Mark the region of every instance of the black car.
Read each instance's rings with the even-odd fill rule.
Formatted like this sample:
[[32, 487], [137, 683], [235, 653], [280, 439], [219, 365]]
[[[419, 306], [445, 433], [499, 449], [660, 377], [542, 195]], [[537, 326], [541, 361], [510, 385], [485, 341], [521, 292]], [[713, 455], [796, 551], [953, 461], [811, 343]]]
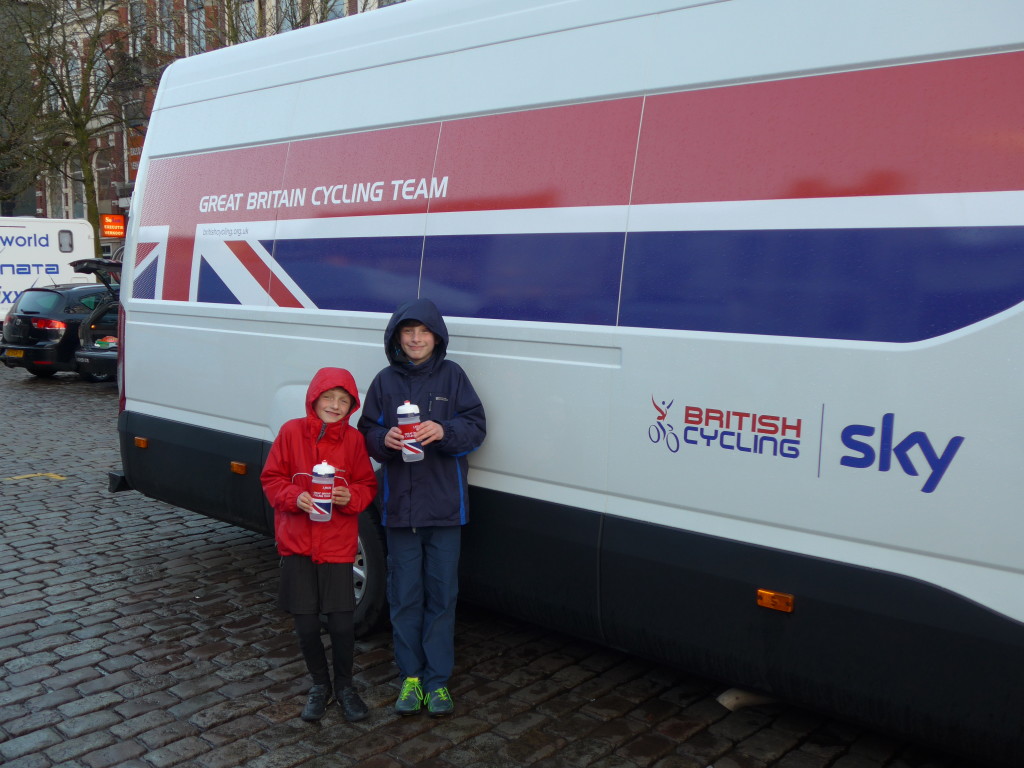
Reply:
[[[59, 371], [78, 371], [82, 378], [92, 381], [105, 381], [113, 379], [113, 374], [80, 369], [75, 356], [80, 344], [79, 333], [82, 324], [92, 325], [107, 314], [105, 308], [117, 300], [118, 286], [112, 278], [119, 275], [121, 265], [104, 259], [90, 259], [72, 263], [78, 271], [97, 274], [105, 284], [68, 284], [24, 290], [11, 307], [3, 321], [3, 336], [0, 345], [0, 359], [9, 368], [22, 367], [35, 376], [51, 376]], [[77, 269], [80, 262], [106, 263], [104, 267]], [[108, 335], [116, 335], [116, 319]]]
[[75, 354], [79, 375], [97, 381], [113, 380], [116, 376], [118, 359], [118, 325], [119, 303], [118, 299], [106, 297], [97, 307], [86, 321], [79, 326], [79, 347]]
[[109, 381], [116, 377], [118, 358], [118, 322], [120, 305], [117, 286], [113, 280], [119, 278], [121, 264], [104, 259], [86, 259], [72, 262], [75, 272], [98, 275], [110, 288], [110, 293], [101, 300], [86, 319], [79, 326], [79, 347], [75, 354], [79, 375], [94, 381]]

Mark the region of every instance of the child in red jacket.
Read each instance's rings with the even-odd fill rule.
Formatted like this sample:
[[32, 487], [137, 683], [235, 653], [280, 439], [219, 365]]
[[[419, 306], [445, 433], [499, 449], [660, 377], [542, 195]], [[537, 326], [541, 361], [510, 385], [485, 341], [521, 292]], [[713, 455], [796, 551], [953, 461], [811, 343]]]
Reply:
[[[301, 719], [317, 722], [336, 695], [347, 721], [363, 720], [369, 711], [351, 682], [354, 645], [354, 612], [353, 563], [357, 549], [358, 516], [375, 498], [377, 484], [362, 435], [347, 422], [350, 414], [359, 407], [358, 389], [350, 372], [339, 368], [323, 368], [316, 373], [306, 393], [306, 417], [285, 422], [274, 442], [261, 476], [262, 487], [274, 510], [276, 542], [281, 559], [279, 608], [293, 615], [299, 645], [313, 681]], [[336, 468], [330, 521], [322, 522], [310, 519], [314, 508], [310, 492], [312, 467], [324, 461]], [[321, 639], [320, 614], [326, 614], [331, 639], [334, 677], [332, 689], [326, 654]]]

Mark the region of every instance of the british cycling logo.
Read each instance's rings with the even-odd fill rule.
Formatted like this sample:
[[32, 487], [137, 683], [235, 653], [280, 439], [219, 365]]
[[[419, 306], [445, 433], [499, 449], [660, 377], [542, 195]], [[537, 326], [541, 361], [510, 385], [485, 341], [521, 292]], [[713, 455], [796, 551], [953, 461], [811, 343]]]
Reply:
[[801, 418], [793, 420], [773, 415], [688, 405], [683, 408], [683, 427], [678, 433], [669, 420], [674, 400], [658, 402], [652, 394], [651, 401], [657, 415], [648, 430], [649, 440], [654, 444], [664, 444], [671, 453], [677, 453], [683, 445], [726, 450], [755, 455], [769, 455], [791, 459], [799, 457], [803, 426]]
[[680, 445], [679, 437], [674, 433], [674, 427], [667, 420], [669, 410], [674, 402], [674, 400], [667, 403], [662, 400], [660, 408], [652, 395], [651, 401], [658, 414], [655, 423], [649, 427], [649, 438], [651, 442], [657, 444], [663, 440], [670, 452], [674, 453], [678, 452]]

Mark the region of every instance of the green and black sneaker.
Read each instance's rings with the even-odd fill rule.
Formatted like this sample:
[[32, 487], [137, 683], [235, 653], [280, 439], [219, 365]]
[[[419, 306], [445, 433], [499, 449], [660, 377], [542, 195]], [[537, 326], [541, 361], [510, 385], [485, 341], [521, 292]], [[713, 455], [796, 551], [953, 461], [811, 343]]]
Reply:
[[446, 687], [442, 687], [428, 693], [426, 699], [428, 714], [432, 717], [440, 717], [450, 715], [453, 711], [454, 705], [448, 690]]
[[394, 710], [397, 714], [404, 715], [409, 715], [414, 714], [420, 711], [424, 702], [424, 696], [419, 677], [409, 677], [404, 680], [401, 691], [395, 705]]

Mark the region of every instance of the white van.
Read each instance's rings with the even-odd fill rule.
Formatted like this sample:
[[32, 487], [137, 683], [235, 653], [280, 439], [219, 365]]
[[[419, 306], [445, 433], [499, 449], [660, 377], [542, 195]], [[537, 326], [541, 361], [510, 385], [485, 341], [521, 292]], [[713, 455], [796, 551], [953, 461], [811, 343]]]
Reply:
[[[451, 356], [468, 371], [488, 410], [488, 439], [471, 461], [471, 514], [464, 541], [462, 594], [513, 614], [658, 660], [1004, 765], [1024, 761], [1024, 513], [1023, 368], [1018, 343], [1024, 334], [1024, 18], [1018, 0], [862, 0], [840, 4], [813, 0], [420, 0], [175, 62], [163, 76], [142, 159], [126, 256], [122, 451], [125, 482], [147, 495], [261, 531], [272, 528], [257, 476], [280, 423], [301, 414], [306, 384], [321, 365], [347, 366], [363, 388], [384, 365], [383, 328], [394, 307], [415, 295], [433, 298], [448, 320]], [[380, 543], [367, 520], [359, 586], [364, 627], [381, 605]]]
[[88, 221], [79, 219], [52, 219], [28, 217], [0, 217], [0, 317], [4, 316], [21, 293], [27, 288], [48, 285], [92, 282], [88, 276], [74, 272], [69, 263], [73, 260], [94, 257], [94, 230]]

